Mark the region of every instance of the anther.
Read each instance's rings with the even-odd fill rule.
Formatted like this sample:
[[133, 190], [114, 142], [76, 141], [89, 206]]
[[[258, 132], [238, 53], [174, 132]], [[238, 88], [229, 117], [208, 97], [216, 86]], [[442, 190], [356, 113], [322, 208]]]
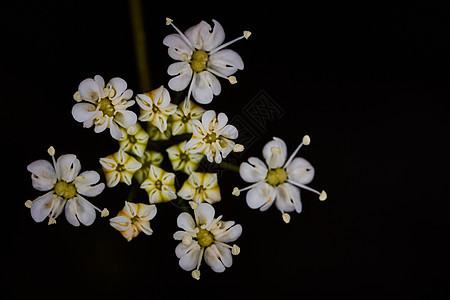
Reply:
[[235, 243], [232, 247], [232, 255], [238, 255], [240, 252], [240, 247], [238, 247]]
[[244, 38], [247, 39], [249, 38], [252, 33], [249, 31], [244, 31], [243, 34]]
[[244, 150], [244, 146], [241, 144], [236, 144], [233, 148], [233, 152], [242, 152]]
[[50, 216], [48, 223], [48, 225], [56, 224], [56, 222], [55, 218], [51, 217]]
[[172, 19], [168, 18], [166, 18], [166, 25], [170, 25], [173, 21]]
[[192, 236], [188, 234], [185, 234], [183, 237], [182, 242], [184, 245], [189, 246], [192, 244]]
[[78, 91], [74, 93], [73, 97], [76, 102], [81, 102], [82, 100], [82, 98], [79, 92], [80, 91]]
[[25, 202], [25, 206], [30, 209], [32, 208], [33, 204], [34, 203], [30, 200], [28, 200]]
[[192, 271], [192, 272], [191, 274], [194, 279], [199, 280], [200, 278], [200, 271], [196, 269], [197, 270]]
[[282, 216], [282, 218], [285, 223], [289, 223], [291, 218], [289, 214], [285, 213], [283, 213]]
[[305, 145], [309, 145], [311, 141], [310, 137], [308, 136], [310, 135], [305, 135], [303, 138], [302, 143]]
[[55, 150], [53, 146], [50, 146], [47, 151], [50, 156], [54, 156], [55, 154]]
[[232, 192], [232, 195], [237, 196], [241, 195], [240, 194], [240, 192], [239, 188], [235, 187], [234, 188]]
[[236, 84], [237, 82], [237, 80], [235, 76], [229, 76], [228, 79], [231, 84]]
[[323, 201], [327, 199], [327, 194], [324, 190], [320, 193], [319, 200]]
[[101, 212], [101, 217], [107, 217], [109, 214], [109, 212], [107, 208], [104, 208]]

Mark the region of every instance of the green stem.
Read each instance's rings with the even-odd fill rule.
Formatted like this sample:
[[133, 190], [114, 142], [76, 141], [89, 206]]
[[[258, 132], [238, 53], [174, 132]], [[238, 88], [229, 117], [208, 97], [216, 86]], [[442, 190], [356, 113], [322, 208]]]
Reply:
[[219, 164], [222, 168], [236, 172], [239, 172], [239, 169], [240, 167], [230, 163], [226, 162], [222, 162]]
[[132, 25], [134, 44], [135, 51], [136, 55], [136, 64], [137, 66], [140, 84], [141, 91], [149, 91], [151, 86], [151, 78], [148, 66], [146, 44], [146, 37], [143, 22], [141, 0], [129, 0], [130, 16], [131, 21]]

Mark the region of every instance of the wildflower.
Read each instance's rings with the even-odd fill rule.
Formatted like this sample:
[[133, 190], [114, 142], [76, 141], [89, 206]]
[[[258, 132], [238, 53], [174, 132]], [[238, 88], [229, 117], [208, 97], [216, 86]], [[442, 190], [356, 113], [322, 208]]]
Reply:
[[53, 147], [49, 147], [48, 152], [52, 158], [53, 164], [45, 160], [38, 160], [33, 162], [27, 166], [27, 170], [31, 172], [32, 185], [36, 190], [48, 192], [33, 201], [29, 200], [25, 203], [26, 207], [30, 208], [32, 218], [37, 222], [41, 222], [47, 217], [49, 217], [48, 225], [55, 224], [57, 217], [62, 213], [63, 208], [67, 221], [74, 226], [78, 226], [81, 224], [88, 226], [92, 224], [96, 217], [95, 209], [101, 213], [102, 218], [110, 214], [106, 208], [101, 210], [87, 200], [82, 196], [93, 197], [98, 195], [104, 190], [104, 183], [95, 184], [100, 180], [99, 174], [94, 171], [85, 171], [80, 174], [81, 166], [80, 162], [74, 154], [69, 154], [61, 155], [56, 161], [54, 157], [55, 151]]
[[192, 120], [200, 120], [205, 110], [187, 98], [182, 102], [180, 103], [175, 113], [171, 116], [172, 120], [172, 135], [180, 135], [186, 133], [193, 133], [192, 126]]
[[314, 176], [314, 168], [308, 161], [300, 157], [295, 158], [295, 156], [303, 145], [310, 145], [310, 139], [307, 135], [303, 137], [302, 142], [293, 153], [286, 162], [287, 153], [285, 141], [275, 137], [263, 147], [263, 154], [266, 164], [256, 157], [249, 157], [248, 162], [243, 162], [240, 166], [240, 175], [244, 181], [254, 184], [242, 189], [234, 188], [233, 195], [238, 196], [242, 191], [249, 190], [246, 196], [246, 201], [250, 208], [254, 209], [259, 208], [261, 212], [267, 210], [275, 202], [277, 208], [281, 211], [283, 220], [288, 224], [291, 218], [287, 212], [295, 211], [301, 213], [302, 207], [300, 196], [300, 187], [318, 194], [321, 201], [325, 200], [327, 196], [325, 191], [319, 192], [305, 185], [311, 182]]
[[227, 125], [228, 118], [224, 113], [220, 113], [216, 118], [216, 112], [212, 110], [208, 110], [203, 114], [201, 122], [198, 120], [192, 120], [193, 130], [193, 135], [186, 145], [187, 150], [192, 153], [201, 153], [205, 154], [209, 162], [214, 162], [219, 163], [234, 149], [242, 151], [243, 146], [235, 143], [232, 139], [236, 139], [238, 136], [238, 130], [232, 125]]
[[137, 159], [142, 165], [142, 167], [134, 174], [134, 178], [141, 184], [148, 176], [149, 171], [151, 165], [157, 166], [159, 167], [163, 160], [163, 156], [160, 152], [148, 150], [146, 150], [141, 157], [137, 157]]
[[240, 251], [239, 247], [236, 245], [231, 246], [227, 243], [235, 241], [242, 234], [242, 226], [238, 224], [236, 226], [234, 221], [221, 221], [222, 216], [214, 218], [215, 212], [214, 208], [208, 203], [201, 203], [194, 211], [195, 221], [189, 213], [184, 212], [179, 215], [177, 219], [177, 225], [184, 231], [177, 231], [174, 235], [174, 240], [181, 240], [175, 250], [176, 256], [180, 259], [179, 264], [181, 268], [187, 271], [192, 271], [192, 275], [196, 280], [200, 279], [200, 267], [203, 257], [212, 270], [216, 272], [223, 272], [226, 268], [232, 267], [232, 255], [238, 255]]
[[150, 203], [157, 203], [166, 202], [177, 198], [174, 181], [175, 179], [175, 174], [167, 172], [160, 168], [151, 164], [147, 179], [143, 181], [140, 187], [145, 190], [148, 194]]
[[170, 103], [171, 99], [168, 90], [162, 86], [145, 94], [139, 94], [136, 96], [136, 100], [141, 109], [141, 113], [139, 117], [139, 121], [147, 121], [156, 127], [162, 132], [166, 131], [167, 127], [167, 120], [170, 115], [174, 114], [177, 108], [175, 104]]
[[196, 204], [200, 204], [206, 202], [212, 204], [221, 200], [220, 189], [218, 183], [217, 173], [206, 173], [192, 172], [188, 179], [185, 182], [182, 187], [178, 192], [178, 196], [186, 200], [193, 200]]
[[186, 151], [186, 147], [187, 141], [182, 142], [174, 145], [166, 149], [174, 171], [181, 171], [189, 175], [190, 174], [197, 169], [204, 156], [203, 154], [197, 153], [191, 153], [188, 151]]
[[129, 127], [128, 130], [121, 129], [122, 133], [123, 133], [122, 137], [119, 141], [120, 149], [124, 151], [129, 152], [139, 157], [143, 155], [146, 148], [148, 142], [149, 136], [145, 130], [137, 123], [134, 125]]
[[127, 129], [136, 123], [137, 117], [134, 112], [127, 110], [128, 107], [134, 105], [135, 101], [129, 100], [133, 94], [132, 90], [127, 89], [127, 84], [123, 79], [116, 77], [110, 80], [106, 87], [104, 80], [101, 76], [97, 75], [93, 78], [84, 79], [79, 85], [78, 90], [74, 95], [74, 99], [79, 103], [75, 104], [72, 110], [72, 114], [75, 120], [83, 123], [83, 127], [89, 128], [95, 125], [94, 131], [97, 133], [101, 132], [108, 128], [110, 129], [110, 133], [113, 138], [118, 140], [122, 137], [122, 133], [120, 127]]
[[108, 187], [112, 187], [116, 186], [119, 182], [123, 182], [128, 185], [130, 185], [132, 180], [133, 175], [137, 170], [141, 168], [142, 164], [133, 157], [122, 150], [103, 158], [100, 158], [100, 162], [107, 181], [106, 184]]
[[232, 76], [238, 69], [242, 70], [244, 66], [242, 59], [235, 51], [224, 48], [243, 38], [248, 39], [251, 33], [244, 30], [243, 35], [229, 42], [223, 44], [225, 37], [225, 33], [219, 22], [212, 20], [214, 24], [213, 29], [207, 22], [202, 21], [198, 24], [190, 28], [183, 33], [173, 24], [171, 19], [167, 18], [165, 24], [173, 26], [177, 33], [166, 36], [162, 43], [168, 47], [168, 53], [171, 58], [178, 61], [172, 64], [168, 67], [168, 74], [175, 77], [170, 80], [168, 84], [171, 89], [175, 91], [180, 91], [186, 89], [189, 84], [188, 97], [189, 100], [192, 91], [193, 98], [198, 102], [204, 104], [210, 103], [213, 99], [213, 95], [219, 95], [221, 91], [221, 86], [219, 81], [216, 76], [228, 79], [233, 84], [237, 82], [236, 78]]
[[125, 204], [122, 210], [118, 213], [116, 217], [110, 219], [110, 225], [117, 230], [126, 238], [128, 242], [134, 238], [141, 232], [147, 235], [151, 235], [153, 231], [150, 227], [150, 220], [154, 218], [157, 212], [157, 209], [155, 205], [149, 205], [141, 203], [133, 203], [125, 201]]

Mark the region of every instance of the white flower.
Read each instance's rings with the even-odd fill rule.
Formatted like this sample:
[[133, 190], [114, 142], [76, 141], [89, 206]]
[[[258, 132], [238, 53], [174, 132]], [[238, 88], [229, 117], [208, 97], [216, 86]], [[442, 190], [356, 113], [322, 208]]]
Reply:
[[[127, 88], [127, 84], [123, 79], [116, 77], [110, 80], [106, 87], [104, 80], [101, 76], [97, 75], [93, 78], [84, 79], [79, 85], [78, 90], [73, 96], [76, 101], [81, 103], [75, 104], [72, 110], [72, 114], [75, 120], [83, 123], [83, 127], [89, 128], [95, 125], [94, 131], [97, 133], [104, 131], [108, 127], [112, 137], [118, 140], [123, 136], [119, 126], [127, 129], [136, 123], [137, 117], [135, 113], [126, 109], [133, 105], [136, 101], [127, 101], [132, 97], [133, 91]], [[88, 102], [80, 102], [83, 100]]]
[[309, 190], [319, 195], [319, 199], [323, 201], [327, 196], [325, 191], [319, 192], [305, 185], [311, 182], [314, 176], [314, 168], [308, 161], [300, 157], [294, 158], [302, 146], [310, 144], [310, 138], [306, 134], [301, 143], [286, 162], [287, 154], [286, 145], [284, 141], [275, 137], [263, 147], [263, 154], [266, 163], [255, 157], [249, 157], [248, 162], [243, 162], [240, 166], [240, 175], [244, 181], [254, 184], [242, 189], [234, 188], [233, 195], [238, 196], [242, 191], [249, 190], [246, 196], [246, 201], [250, 208], [254, 209], [259, 208], [261, 212], [266, 210], [275, 202], [276, 206], [282, 213], [283, 220], [287, 223], [290, 221], [290, 217], [287, 213], [295, 210], [299, 214], [302, 209], [302, 204], [300, 198], [300, 188]]
[[132, 178], [135, 172], [141, 168], [142, 164], [133, 157], [122, 150], [119, 149], [119, 151], [106, 157], [99, 159], [101, 165], [106, 178], [106, 183], [108, 187], [112, 187], [116, 186], [119, 182], [123, 182], [128, 185], [131, 185]]
[[177, 225], [184, 231], [177, 231], [174, 235], [174, 240], [181, 240], [175, 250], [176, 256], [180, 259], [179, 264], [181, 268], [187, 271], [192, 271], [192, 276], [196, 279], [200, 279], [200, 273], [199, 269], [203, 258], [213, 271], [218, 272], [222, 272], [227, 268], [232, 267], [232, 255], [238, 255], [241, 249], [236, 245], [231, 246], [226, 243], [235, 241], [242, 234], [242, 226], [238, 224], [236, 226], [234, 221], [221, 221], [222, 216], [214, 218], [215, 212], [214, 208], [208, 203], [201, 203], [194, 211], [195, 221], [189, 213], [184, 212], [179, 215], [177, 219]]
[[208, 173], [192, 172], [188, 179], [185, 182], [182, 187], [178, 192], [178, 196], [186, 200], [192, 200], [198, 204], [205, 202], [212, 204], [217, 202], [221, 200], [220, 189], [218, 183], [217, 173]]
[[122, 137], [119, 141], [120, 149], [124, 151], [129, 152], [139, 157], [143, 156], [148, 142], [149, 136], [147, 132], [143, 129], [139, 123], [137, 123], [126, 130], [121, 128], [122, 133], [123, 133]]
[[45, 160], [38, 160], [33, 162], [26, 167], [32, 174], [31, 178], [33, 187], [40, 191], [50, 191], [33, 201], [29, 200], [24, 204], [30, 209], [32, 218], [37, 222], [41, 222], [47, 217], [49, 217], [48, 225], [56, 223], [56, 219], [64, 209], [67, 221], [74, 226], [78, 226], [81, 224], [88, 226], [92, 224], [96, 217], [95, 209], [100, 212], [102, 217], [108, 216], [108, 209], [101, 210], [93, 205], [87, 200], [83, 196], [93, 197], [99, 195], [104, 189], [104, 183], [95, 184], [100, 180], [100, 175], [94, 171], [86, 171], [79, 174], [81, 167], [80, 161], [72, 154], [61, 155], [56, 162], [54, 155], [54, 148], [50, 147], [48, 151], [52, 158], [53, 164]]
[[191, 153], [188, 151], [186, 151], [186, 147], [187, 141], [182, 142], [174, 145], [166, 149], [170, 161], [172, 165], [173, 171], [181, 171], [189, 175], [198, 168], [204, 156], [203, 154], [199, 153]]
[[168, 52], [169, 56], [178, 62], [171, 64], [168, 68], [168, 74], [175, 77], [170, 80], [168, 86], [175, 91], [180, 91], [185, 89], [190, 85], [188, 92], [188, 99], [190, 99], [191, 92], [195, 100], [200, 103], [205, 104], [209, 103], [213, 100], [213, 95], [219, 95], [221, 91], [221, 86], [216, 76], [222, 77], [227, 79], [232, 83], [237, 83], [236, 78], [230, 75], [234, 74], [238, 69], [242, 70], [244, 66], [242, 59], [235, 51], [224, 48], [237, 41], [243, 38], [248, 38], [251, 33], [245, 30], [242, 36], [224, 44], [225, 37], [225, 33], [221, 25], [217, 21], [213, 20], [214, 25], [213, 29], [207, 22], [202, 21], [198, 24], [191, 27], [183, 33], [173, 24], [171, 19], [167, 18], [165, 24], [172, 25], [178, 34], [171, 34], [165, 37], [163, 44], [169, 47]]
[[193, 134], [191, 138], [186, 145], [186, 150], [192, 153], [201, 153], [205, 154], [209, 162], [221, 163], [222, 159], [226, 157], [233, 149], [241, 150], [239, 146], [235, 148], [236, 144], [232, 139], [236, 139], [238, 136], [238, 130], [232, 125], [227, 125], [228, 117], [223, 113], [219, 113], [216, 118], [216, 111], [210, 110], [203, 114], [201, 122], [198, 120], [192, 120]]
[[197, 105], [187, 98], [182, 102], [180, 103], [175, 113], [171, 116], [172, 122], [172, 135], [180, 135], [186, 133], [193, 133], [192, 126], [192, 120], [200, 120], [205, 110], [201, 107]]
[[173, 173], [167, 172], [160, 168], [153, 165], [151, 165], [148, 173], [148, 177], [143, 181], [140, 187], [145, 190], [148, 194], [149, 198], [149, 202], [153, 204], [156, 203], [167, 202], [177, 198], [175, 187], [175, 174]]
[[145, 121], [149, 122], [156, 127], [162, 132], [166, 131], [167, 127], [167, 120], [170, 115], [174, 114], [177, 108], [175, 104], [170, 103], [171, 99], [168, 90], [162, 86], [156, 89], [144, 94], [139, 94], [136, 96], [136, 100], [141, 109], [141, 113], [139, 117], [139, 121]]
[[150, 227], [150, 220], [154, 218], [157, 212], [157, 209], [155, 205], [151, 205], [140, 203], [133, 203], [125, 201], [124, 208], [118, 213], [116, 217], [110, 219], [110, 225], [120, 232], [129, 242], [141, 232], [143, 232], [147, 235], [151, 235], [153, 231]]

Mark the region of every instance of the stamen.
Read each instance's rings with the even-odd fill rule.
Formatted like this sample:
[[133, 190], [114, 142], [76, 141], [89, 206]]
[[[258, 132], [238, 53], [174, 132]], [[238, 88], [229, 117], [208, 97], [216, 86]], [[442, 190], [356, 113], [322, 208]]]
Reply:
[[[237, 196], [241, 195], [240, 194], [240, 192], [239, 188], [235, 187], [234, 188], [232, 192], [232, 195]], [[30, 201], [29, 199], [28, 201]]]
[[195, 50], [195, 48], [185, 35], [173, 24], [173, 20], [169, 18], [166, 18], [166, 25], [171, 25], [177, 32], [181, 37], [187, 44], [192, 50]]
[[228, 79], [231, 84], [236, 84], [237, 82], [237, 80], [235, 76], [229, 76]]
[[240, 189], [236, 187], [233, 190], [232, 195], [237, 196], [239, 196], [240, 192], [242, 192], [250, 189], [261, 183], [261, 181], [259, 182], [257, 182], [251, 185], [244, 188]]
[[292, 161], [295, 157], [295, 156], [303, 145], [309, 145], [311, 140], [310, 141], [310, 137], [307, 135], [306, 134], [303, 138], [301, 143], [300, 144], [292, 154], [287, 161], [283, 167], [284, 168], [286, 168]]
[[319, 195], [319, 200], [324, 201], [327, 197], [327, 195], [325, 191], [320, 192], [303, 184], [298, 183], [288, 179], [287, 182], [292, 184], [296, 186], [310, 191], [315, 193]]
[[30, 209], [32, 208], [33, 204], [34, 203], [30, 200], [28, 200], [25, 202], [25, 206]]
[[52, 217], [50, 217], [48, 223], [48, 225], [56, 224], [56, 219]]
[[238, 255], [240, 252], [240, 247], [238, 247], [235, 243], [232, 247], [232, 255]]
[[196, 269], [191, 273], [192, 277], [198, 280], [200, 279], [200, 272], [199, 270], [202, 260], [205, 249], [206, 248], [202, 247], [199, 257]]
[[107, 217], [109, 214], [109, 212], [107, 208], [104, 208], [101, 212], [101, 217]]
[[233, 148], [233, 152], [242, 152], [244, 150], [244, 146], [241, 144], [236, 144]]
[[73, 97], [76, 102], [81, 102], [82, 100], [82, 98], [79, 92], [80, 91], [78, 91], [74, 93]]
[[219, 77], [226, 79], [232, 84], [238, 83], [237, 82], [237, 80], [235, 76], [228, 76], [228, 77], [220, 73], [219, 72], [208, 67], [207, 67], [204, 69], [210, 72]]
[[198, 73], [194, 72], [193, 75], [190, 85], [188, 90], [187, 99], [190, 100], [191, 93], [192, 91], [193, 85], [196, 79], [196, 74]]
[[196, 269], [197, 270], [192, 271], [192, 272], [191, 274], [194, 279], [199, 280], [200, 278], [200, 271]]
[[209, 52], [209, 55], [211, 55], [224, 48], [234, 43], [235, 42], [240, 40], [244, 38], [247, 39], [248, 39], [251, 34], [251, 32], [249, 31], [244, 31], [242, 36], [241, 36], [230, 41], [226, 43], [221, 45]]
[[283, 213], [282, 216], [282, 218], [285, 223], [289, 223], [291, 218], [289, 214], [285, 213]]

